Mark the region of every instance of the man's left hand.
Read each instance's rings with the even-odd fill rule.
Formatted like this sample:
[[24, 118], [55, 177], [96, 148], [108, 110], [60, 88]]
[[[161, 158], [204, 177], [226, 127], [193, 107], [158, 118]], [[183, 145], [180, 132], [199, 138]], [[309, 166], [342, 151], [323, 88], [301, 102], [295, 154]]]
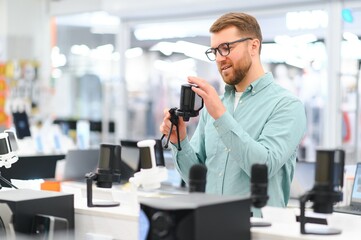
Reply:
[[214, 119], [218, 119], [220, 117], [226, 112], [226, 108], [225, 107], [221, 101], [215, 88], [206, 81], [205, 80], [198, 77], [189, 76], [187, 81], [191, 84], [195, 84], [199, 87], [192, 87], [192, 90], [200, 96], [203, 100], [208, 112]]

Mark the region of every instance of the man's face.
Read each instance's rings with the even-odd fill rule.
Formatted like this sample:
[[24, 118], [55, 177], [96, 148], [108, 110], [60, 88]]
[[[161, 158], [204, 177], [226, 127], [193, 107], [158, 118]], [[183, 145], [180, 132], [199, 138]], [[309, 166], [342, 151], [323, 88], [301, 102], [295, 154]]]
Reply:
[[[249, 41], [245, 41], [243, 42], [239, 42], [229, 45], [230, 53], [226, 56], [221, 56], [217, 51], [216, 60], [217, 66], [220, 73], [225, 83], [231, 85], [237, 85], [244, 79], [248, 72], [252, 64], [252, 60], [248, 50], [248, 45]], [[213, 34], [211, 38], [211, 47], [215, 48], [224, 43], [231, 42], [250, 36], [245, 36], [241, 35], [235, 27], [230, 27]]]

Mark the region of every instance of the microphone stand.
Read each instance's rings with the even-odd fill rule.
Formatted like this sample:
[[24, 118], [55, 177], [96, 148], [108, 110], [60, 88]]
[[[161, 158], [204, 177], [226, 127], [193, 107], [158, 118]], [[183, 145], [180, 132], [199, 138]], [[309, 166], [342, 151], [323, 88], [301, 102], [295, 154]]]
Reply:
[[[0, 180], [1, 180], [8, 185], [15, 189], [19, 189], [9, 181], [6, 179], [1, 175], [1, 170], [0, 173]], [[0, 182], [0, 189], [2, 189], [2, 186]]]
[[102, 178], [102, 176], [97, 173], [90, 172], [85, 175], [86, 181], [87, 199], [87, 206], [90, 207], [115, 207], [120, 205], [120, 203], [116, 202], [103, 202], [93, 203], [93, 193], [92, 189], [93, 181], [96, 181], [100, 178], [98, 177]]
[[305, 234], [326, 235], [333, 235], [340, 234], [341, 230], [333, 228], [328, 227], [315, 229], [306, 229], [306, 223], [311, 221], [305, 216], [305, 205], [308, 200], [315, 202], [317, 201], [322, 202], [326, 202], [330, 201], [335, 202], [342, 200], [342, 193], [338, 192], [324, 193], [317, 193], [313, 191], [309, 191], [304, 194], [304, 195], [300, 197], [299, 202], [300, 200], [300, 218], [299, 216], [300, 228], [301, 234]]
[[[169, 111], [170, 115], [171, 115], [170, 119], [171, 123], [170, 131], [169, 131], [167, 140], [165, 146], [164, 144], [164, 148], [168, 148], [169, 140], [170, 142], [170, 136], [174, 125], [176, 128], [177, 137], [178, 143], [178, 148], [177, 146], [178, 151], [180, 151], [182, 150], [180, 144], [179, 130], [178, 128], [179, 118], [176, 114], [177, 108], [171, 108]], [[161, 142], [165, 136], [165, 134], [163, 134], [161, 138]]]

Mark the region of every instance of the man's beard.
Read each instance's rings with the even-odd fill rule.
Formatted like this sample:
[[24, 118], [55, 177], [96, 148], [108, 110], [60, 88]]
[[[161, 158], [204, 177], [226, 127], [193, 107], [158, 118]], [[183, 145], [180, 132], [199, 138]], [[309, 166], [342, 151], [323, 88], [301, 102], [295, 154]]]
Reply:
[[246, 76], [248, 74], [249, 70], [251, 67], [252, 63], [249, 58], [238, 68], [234, 68], [234, 74], [233, 78], [227, 78], [227, 77], [222, 75], [223, 79], [226, 84], [234, 86], [238, 84], [243, 81], [243, 80]]

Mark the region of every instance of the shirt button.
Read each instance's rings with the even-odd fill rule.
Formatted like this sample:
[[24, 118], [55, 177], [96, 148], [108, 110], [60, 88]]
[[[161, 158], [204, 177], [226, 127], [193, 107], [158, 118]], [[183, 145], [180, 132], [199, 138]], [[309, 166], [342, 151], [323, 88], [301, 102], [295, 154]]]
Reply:
[[220, 178], [223, 174], [221, 171], [219, 174]]
[[254, 90], [251, 92], [254, 94], [257, 92]]

